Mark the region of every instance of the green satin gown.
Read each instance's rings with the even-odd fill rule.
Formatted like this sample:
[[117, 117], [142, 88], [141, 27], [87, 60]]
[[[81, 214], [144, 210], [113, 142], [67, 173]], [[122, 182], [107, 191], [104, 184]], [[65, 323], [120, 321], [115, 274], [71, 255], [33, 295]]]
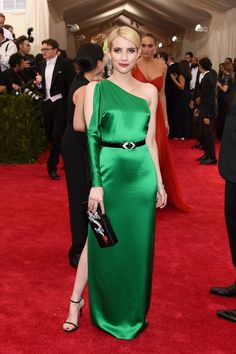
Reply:
[[93, 107], [93, 114], [88, 129], [88, 137], [91, 165], [91, 178], [92, 186], [102, 186], [104, 190], [104, 205], [112, 226], [118, 238], [118, 243], [112, 248], [100, 248], [94, 235], [90, 228], [88, 240], [88, 274], [90, 313], [92, 324], [120, 339], [131, 339], [137, 336], [147, 325], [146, 318], [150, 303], [153, 261], [155, 225], [155, 210], [157, 187], [157, 178], [155, 166], [147, 145], [137, 147], [133, 150], [126, 150], [122, 148], [105, 147], [101, 148], [102, 141], [107, 142], [119, 143], [144, 140], [147, 133], [150, 117], [150, 111], [146, 100], [129, 93], [109, 80], [105, 80], [96, 84], [94, 92]]

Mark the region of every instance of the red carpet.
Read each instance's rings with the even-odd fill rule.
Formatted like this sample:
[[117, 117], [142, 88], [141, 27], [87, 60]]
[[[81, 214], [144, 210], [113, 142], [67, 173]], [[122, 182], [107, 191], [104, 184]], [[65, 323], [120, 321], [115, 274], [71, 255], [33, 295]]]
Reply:
[[223, 354], [235, 353], [235, 342], [236, 324], [218, 319], [215, 314], [217, 309], [228, 308], [236, 308], [236, 298], [227, 299], [210, 296], [208, 289], [214, 285], [227, 285], [234, 281], [235, 273], [231, 262], [223, 215], [223, 182], [218, 174], [216, 166], [201, 166], [194, 160], [203, 152], [189, 149], [193, 142], [172, 142], [173, 153], [177, 172], [186, 201], [193, 206], [193, 211], [188, 215], [169, 208], [158, 213], [152, 305], [148, 316], [149, 326], [137, 339], [130, 341], [117, 340], [90, 325], [87, 300], [79, 330], [72, 334], [66, 334], [60, 329], [66, 317], [75, 271], [68, 265], [67, 252], [70, 242], [67, 196], [63, 171], [61, 181], [52, 181], [47, 177], [44, 156], [39, 163], [32, 165], [0, 166], [0, 180], [1, 188], [0, 209], [1, 237], [0, 260], [1, 277], [0, 288], [1, 305], [0, 318], [0, 330], [1, 336], [0, 353], [5, 354], [113, 354], [148, 353], [173, 354], [177, 353], [210, 354]]

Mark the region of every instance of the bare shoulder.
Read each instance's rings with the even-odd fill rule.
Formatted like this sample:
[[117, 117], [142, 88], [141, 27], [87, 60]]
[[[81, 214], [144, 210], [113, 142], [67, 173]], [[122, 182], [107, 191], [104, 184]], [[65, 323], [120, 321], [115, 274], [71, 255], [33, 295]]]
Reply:
[[140, 90], [150, 92], [157, 92], [157, 90], [155, 86], [150, 83], [145, 83], [135, 79], [135, 83], [137, 87], [137, 90]]
[[153, 84], [149, 83], [141, 83], [144, 91], [146, 91], [149, 96], [156, 95], [158, 94], [158, 90], [157, 89]]
[[136, 80], [137, 82], [137, 90], [138, 94], [137, 95], [146, 99], [149, 103], [149, 105], [152, 101], [154, 97], [156, 98], [158, 94], [158, 91], [156, 87], [150, 83], [144, 83]]
[[158, 92], [157, 88], [153, 85], [149, 83], [145, 83], [146, 89], [148, 100], [151, 103], [156, 101], [158, 96]]
[[80, 86], [79, 89], [78, 87], [74, 93], [74, 97], [75, 96], [82, 94], [84, 91], [85, 93], [86, 87], [86, 85], [82, 85], [84, 86]]
[[94, 90], [95, 87], [97, 83], [96, 81], [91, 81], [93, 82], [88, 83], [87, 88], [87, 90]]
[[83, 97], [84, 97], [86, 89], [86, 85], [84, 85], [80, 87], [74, 92], [73, 96], [73, 100], [74, 102], [78, 100]]
[[167, 72], [167, 66], [164, 62], [163, 65], [164, 63], [163, 68], [163, 73], [166, 74]]
[[160, 69], [159, 70], [163, 72], [164, 74], [167, 70], [167, 66], [164, 60], [160, 58], [156, 58], [155, 61], [156, 66]]
[[91, 95], [92, 98], [93, 96], [94, 91], [96, 84], [97, 86], [97, 81], [93, 81], [89, 83], [86, 87], [86, 95]]

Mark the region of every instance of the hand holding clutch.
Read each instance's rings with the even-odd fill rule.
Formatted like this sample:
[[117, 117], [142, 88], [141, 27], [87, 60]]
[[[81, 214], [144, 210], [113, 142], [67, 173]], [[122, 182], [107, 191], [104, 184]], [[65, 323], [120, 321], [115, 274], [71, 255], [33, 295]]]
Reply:
[[103, 188], [99, 186], [97, 187], [92, 187], [90, 191], [88, 203], [88, 208], [94, 215], [97, 210], [98, 205], [100, 205], [102, 213], [105, 214], [105, 210], [103, 202]]
[[88, 219], [89, 224], [92, 229], [95, 236], [100, 247], [104, 248], [105, 247], [110, 247], [115, 245], [118, 241], [118, 240], [112, 227], [107, 216], [104, 214], [102, 212], [100, 205], [98, 205], [97, 210], [94, 214], [89, 210], [88, 209], [88, 203], [83, 203], [86, 207], [86, 211]]

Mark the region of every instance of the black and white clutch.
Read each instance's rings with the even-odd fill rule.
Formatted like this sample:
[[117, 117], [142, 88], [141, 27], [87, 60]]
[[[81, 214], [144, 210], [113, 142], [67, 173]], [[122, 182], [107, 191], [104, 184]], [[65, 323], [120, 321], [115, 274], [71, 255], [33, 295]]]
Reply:
[[92, 229], [95, 236], [100, 247], [104, 248], [105, 247], [111, 247], [115, 245], [118, 241], [114, 231], [106, 214], [103, 214], [99, 205], [95, 214], [88, 210], [88, 203], [83, 203], [85, 206], [88, 219], [88, 221]]

